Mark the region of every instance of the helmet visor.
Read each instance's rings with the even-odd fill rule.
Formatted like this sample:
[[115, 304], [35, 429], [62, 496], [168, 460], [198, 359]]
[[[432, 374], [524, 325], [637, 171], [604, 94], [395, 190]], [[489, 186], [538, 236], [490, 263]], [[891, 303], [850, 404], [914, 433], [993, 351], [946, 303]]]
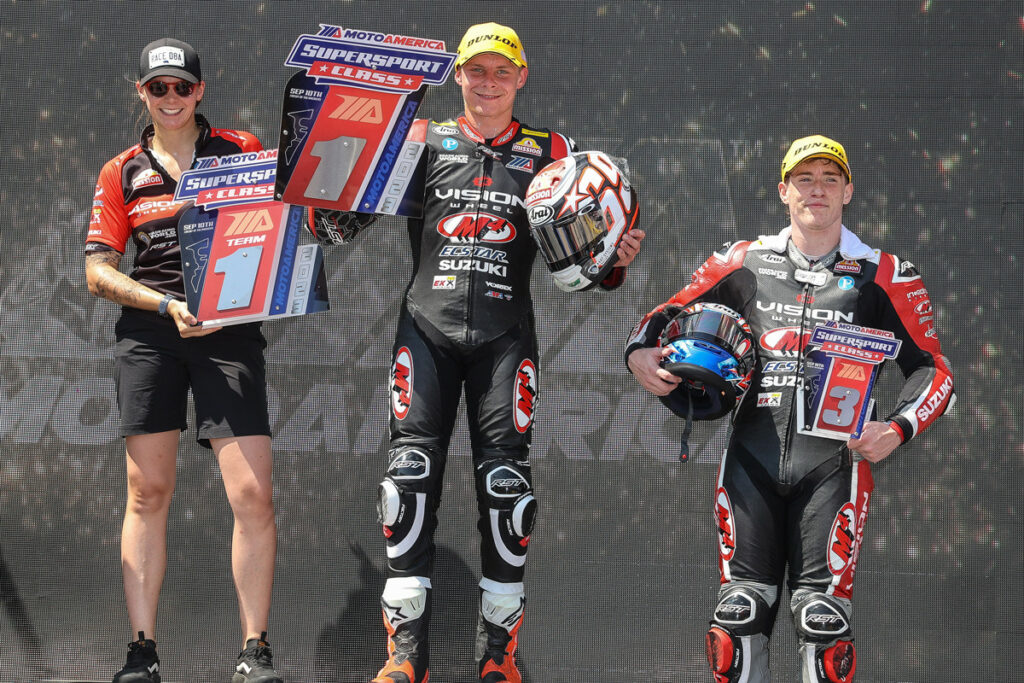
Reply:
[[735, 355], [742, 355], [749, 345], [746, 341], [746, 333], [740, 325], [729, 315], [709, 308], [705, 308], [693, 314], [673, 320], [665, 331], [664, 338], [673, 340], [679, 337], [685, 337], [710, 341], [720, 345]]
[[595, 245], [606, 233], [604, 218], [599, 209], [592, 208], [588, 211], [582, 212], [568, 218], [532, 227], [531, 232], [543, 257], [552, 271], [557, 271], [574, 264], [578, 262], [581, 255], [590, 253]]

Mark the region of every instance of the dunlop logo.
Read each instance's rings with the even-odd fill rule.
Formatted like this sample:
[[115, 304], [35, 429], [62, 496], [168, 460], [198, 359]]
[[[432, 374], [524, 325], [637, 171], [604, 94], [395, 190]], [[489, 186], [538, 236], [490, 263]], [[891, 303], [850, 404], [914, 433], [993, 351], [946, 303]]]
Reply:
[[273, 220], [269, 210], [265, 209], [251, 211], [229, 215], [232, 222], [225, 234], [226, 237], [270, 231], [274, 228]]
[[383, 120], [381, 102], [374, 98], [341, 95], [341, 104], [333, 112], [329, 114], [329, 118], [363, 123], [380, 124]]

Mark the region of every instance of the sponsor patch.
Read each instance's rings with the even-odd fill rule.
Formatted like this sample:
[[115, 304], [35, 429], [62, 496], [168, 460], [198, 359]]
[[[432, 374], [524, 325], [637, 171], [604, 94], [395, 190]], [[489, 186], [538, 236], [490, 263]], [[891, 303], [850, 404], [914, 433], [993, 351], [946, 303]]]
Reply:
[[834, 269], [835, 272], [839, 272], [857, 274], [861, 272], [861, 265], [859, 262], [851, 260], [840, 260], [835, 264]]
[[542, 150], [536, 141], [530, 138], [523, 138], [513, 144], [512, 151], [536, 156], [540, 156], [542, 154]]
[[456, 242], [478, 241], [490, 243], [502, 243], [512, 241], [515, 237], [516, 233], [514, 225], [502, 218], [482, 212], [466, 212], [446, 217], [437, 226], [438, 233]]
[[831, 529], [828, 552], [828, 565], [830, 572], [837, 576], [843, 573], [853, 560], [857, 527], [856, 511], [854, 505], [848, 502], [840, 510], [837, 514]]
[[524, 359], [517, 370], [513, 398], [513, 409], [514, 426], [518, 432], [525, 433], [532, 425], [538, 392], [538, 379], [535, 364], [529, 359]]
[[505, 163], [507, 169], [533, 173], [534, 167], [534, 159], [513, 155], [509, 161]]
[[455, 288], [457, 275], [449, 275], [439, 276], [434, 276], [432, 288], [436, 290], [438, 289], [443, 290], [454, 290]]
[[143, 187], [158, 185], [163, 182], [162, 176], [156, 171], [152, 169], [147, 169], [132, 179], [132, 188], [137, 190]]
[[413, 364], [411, 354], [407, 347], [402, 347], [396, 352], [391, 373], [391, 403], [394, 416], [400, 420], [404, 419], [407, 415], [411, 405], [413, 381]]
[[788, 279], [788, 273], [785, 271], [759, 267], [758, 270], [758, 274], [773, 277], [780, 280], [784, 280]]
[[437, 155], [440, 161], [449, 161], [459, 163], [468, 163], [469, 159], [468, 154], [442, 154]]
[[760, 393], [757, 397], [757, 407], [777, 407], [781, 406], [781, 399], [782, 395], [781, 392], [772, 392], [770, 393]]
[[716, 493], [715, 511], [717, 523], [719, 548], [721, 560], [727, 562], [733, 557], [736, 547], [736, 542], [733, 511], [727, 491], [723, 487], [719, 487]]

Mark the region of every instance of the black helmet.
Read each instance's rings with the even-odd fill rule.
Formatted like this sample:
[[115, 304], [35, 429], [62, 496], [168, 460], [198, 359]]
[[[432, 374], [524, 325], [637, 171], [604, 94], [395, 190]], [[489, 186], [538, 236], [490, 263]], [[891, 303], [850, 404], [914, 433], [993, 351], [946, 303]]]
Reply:
[[618, 261], [617, 248], [623, 236], [636, 225], [638, 216], [638, 196], [624, 172], [603, 152], [591, 151], [572, 154], [544, 167], [532, 180], [526, 193], [526, 203], [532, 235], [557, 285], [565, 291], [586, 290], [603, 281]]
[[659, 346], [671, 348], [672, 352], [661, 360], [662, 367], [685, 380], [667, 396], [660, 397], [662, 402], [677, 415], [694, 420], [712, 420], [729, 413], [749, 387], [755, 363], [752, 333], [749, 326], [742, 316], [726, 306], [710, 303], [698, 303], [685, 308], [672, 319], [660, 335]]

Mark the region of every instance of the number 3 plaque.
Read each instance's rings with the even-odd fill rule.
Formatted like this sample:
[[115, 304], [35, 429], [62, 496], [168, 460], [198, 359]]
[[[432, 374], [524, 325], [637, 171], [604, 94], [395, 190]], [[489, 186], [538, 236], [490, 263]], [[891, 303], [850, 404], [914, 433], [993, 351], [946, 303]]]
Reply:
[[841, 323], [829, 322], [815, 327], [807, 344], [802, 380], [799, 386], [797, 407], [798, 432], [806, 434], [845, 441], [851, 438], [859, 438], [865, 422], [869, 418], [873, 405], [871, 395], [881, 363], [897, 356], [901, 343], [891, 332]]

